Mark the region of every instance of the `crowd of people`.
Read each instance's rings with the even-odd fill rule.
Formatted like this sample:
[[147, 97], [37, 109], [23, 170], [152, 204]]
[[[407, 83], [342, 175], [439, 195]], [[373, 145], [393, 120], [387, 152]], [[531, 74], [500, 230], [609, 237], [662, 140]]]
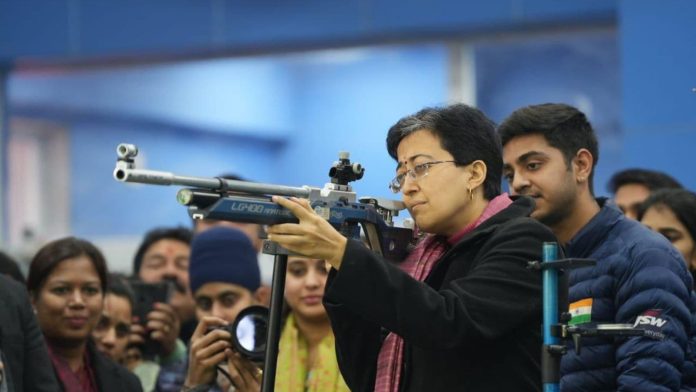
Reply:
[[[378, 391], [541, 391], [543, 382], [559, 383], [561, 391], [696, 391], [696, 195], [667, 174], [647, 169], [630, 169], [615, 174], [608, 183], [612, 198], [596, 197], [593, 176], [599, 157], [599, 141], [584, 113], [566, 104], [539, 104], [518, 109], [497, 126], [481, 110], [461, 104], [425, 109], [399, 119], [386, 133], [387, 152], [397, 165], [389, 188], [400, 195], [415, 223], [412, 245], [403, 262], [388, 261], [356, 239], [347, 238], [313, 210], [306, 199], [275, 197], [271, 199], [292, 212], [300, 222], [267, 226], [227, 221], [195, 221], [193, 227], [158, 227], [146, 233], [134, 256], [130, 275], [111, 273], [102, 252], [86, 238], [65, 237], [46, 244], [32, 258], [26, 279], [8, 256], [0, 256], [0, 391], [239, 391], [261, 391], [263, 363], [240, 352], [234, 342], [255, 333], [237, 317], [253, 306], [269, 306], [270, 294], [259, 267], [260, 235], [301, 256], [289, 256], [274, 390], [284, 392]], [[570, 339], [560, 361], [558, 379], [542, 380], [542, 275], [527, 264], [541, 258], [543, 243], [558, 242], [566, 257], [595, 259], [596, 264], [562, 273], [558, 310], [568, 313], [568, 325], [626, 324], [650, 332], [639, 336], [607, 336], [584, 339], [580, 351]]]

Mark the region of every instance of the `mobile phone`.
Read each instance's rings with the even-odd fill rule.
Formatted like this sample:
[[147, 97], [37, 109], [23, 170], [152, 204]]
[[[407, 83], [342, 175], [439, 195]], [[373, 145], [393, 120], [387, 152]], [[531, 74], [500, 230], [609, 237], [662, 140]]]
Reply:
[[148, 283], [139, 281], [131, 282], [131, 287], [134, 294], [133, 311], [133, 315], [138, 317], [139, 322], [144, 324], [147, 319], [147, 314], [152, 311], [156, 302], [168, 303], [172, 293], [172, 284], [168, 282]]
[[[156, 302], [168, 303], [173, 292], [174, 287], [171, 282], [148, 283], [140, 281], [132, 281], [130, 284], [134, 295], [133, 302], [133, 315], [137, 317], [139, 324], [145, 326], [147, 323], [147, 314], [152, 311]], [[152, 359], [157, 353], [159, 348], [157, 342], [150, 339], [149, 336], [145, 336], [145, 343], [140, 348], [144, 359]]]

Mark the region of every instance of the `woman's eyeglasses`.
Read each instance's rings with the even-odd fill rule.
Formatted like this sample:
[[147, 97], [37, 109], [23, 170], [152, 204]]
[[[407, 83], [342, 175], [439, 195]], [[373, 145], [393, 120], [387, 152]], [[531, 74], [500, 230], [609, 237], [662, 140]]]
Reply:
[[447, 160], [445, 161], [432, 161], [423, 163], [416, 165], [411, 169], [409, 169], [402, 173], [398, 174], [395, 178], [390, 181], [389, 186], [393, 193], [399, 193], [401, 190], [405, 181], [407, 175], [413, 180], [417, 180], [428, 175], [429, 170], [432, 165], [443, 163], [454, 163], [457, 161], [451, 160]]

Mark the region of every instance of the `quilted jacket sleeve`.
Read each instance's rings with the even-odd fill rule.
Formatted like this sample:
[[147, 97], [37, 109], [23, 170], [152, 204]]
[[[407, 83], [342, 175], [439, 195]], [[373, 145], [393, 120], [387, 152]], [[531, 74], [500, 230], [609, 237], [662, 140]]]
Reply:
[[631, 250], [631, 262], [618, 283], [616, 300], [617, 309], [615, 323], [630, 323], [659, 335], [664, 335], [664, 340], [651, 337], [635, 337], [618, 342], [616, 353], [617, 386], [619, 391], [680, 391], [683, 366], [688, 349], [689, 339], [691, 333], [691, 315], [689, 307], [691, 292], [691, 278], [686, 270], [684, 262], [677, 253], [663, 247], [642, 247]]

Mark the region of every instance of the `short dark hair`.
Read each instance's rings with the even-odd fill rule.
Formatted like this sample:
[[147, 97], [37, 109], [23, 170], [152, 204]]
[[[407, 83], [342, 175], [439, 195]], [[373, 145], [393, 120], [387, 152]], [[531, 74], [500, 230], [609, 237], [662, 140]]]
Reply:
[[7, 254], [0, 252], [0, 274], [4, 274], [25, 285], [25, 279], [21, 271], [17, 262]]
[[568, 170], [573, 159], [581, 148], [587, 149], [593, 157], [593, 167], [589, 179], [589, 190], [594, 195], [593, 186], [594, 169], [599, 159], [598, 142], [594, 131], [585, 114], [570, 105], [554, 103], [547, 103], [524, 107], [515, 111], [499, 125], [498, 131], [504, 147], [512, 138], [528, 135], [539, 134], [543, 136], [549, 145], [561, 151], [564, 157]]
[[143, 258], [148, 249], [155, 243], [164, 239], [168, 239], [178, 241], [190, 245], [193, 235], [190, 229], [181, 226], [179, 227], [162, 227], [153, 229], [147, 232], [143, 240], [139, 246], [134, 258], [133, 269], [133, 275], [136, 277], [139, 273]]
[[629, 184], [636, 184], [643, 185], [651, 191], [663, 188], [672, 188], [679, 189], [683, 187], [678, 181], [669, 175], [663, 172], [653, 170], [638, 168], [631, 168], [614, 173], [610, 179], [607, 186], [608, 190], [614, 195], [620, 187]]
[[116, 296], [121, 297], [127, 300], [130, 304], [132, 310], [134, 307], [134, 300], [135, 296], [133, 291], [130, 286], [126, 277], [121, 274], [117, 273], [110, 273], [108, 276], [108, 283], [107, 292]]
[[388, 153], [393, 159], [398, 160], [397, 149], [402, 140], [411, 133], [422, 130], [428, 130], [437, 136], [443, 149], [449, 152], [453, 157], [457, 166], [466, 165], [476, 160], [482, 160], [488, 169], [484, 183], [484, 197], [489, 201], [501, 193], [502, 160], [502, 149], [499, 138], [495, 131], [495, 125], [481, 110], [462, 104], [457, 104], [446, 107], [431, 107], [425, 108], [414, 114], [402, 118], [389, 129], [386, 141]]
[[27, 281], [27, 290], [35, 296], [39, 292], [46, 280], [57, 266], [62, 262], [66, 260], [82, 256], [86, 256], [92, 263], [99, 277], [101, 284], [102, 292], [105, 293], [107, 288], [107, 277], [108, 271], [105, 259], [100, 250], [90, 242], [86, 240], [74, 237], [67, 237], [50, 242], [42, 247], [36, 254], [32, 260], [29, 269]]
[[642, 220], [645, 213], [649, 208], [660, 205], [665, 206], [671, 210], [680, 222], [684, 225], [694, 241], [696, 241], [696, 194], [686, 189], [670, 188], [665, 189], [659, 189], [654, 192], [640, 205], [637, 216], [638, 221]]

